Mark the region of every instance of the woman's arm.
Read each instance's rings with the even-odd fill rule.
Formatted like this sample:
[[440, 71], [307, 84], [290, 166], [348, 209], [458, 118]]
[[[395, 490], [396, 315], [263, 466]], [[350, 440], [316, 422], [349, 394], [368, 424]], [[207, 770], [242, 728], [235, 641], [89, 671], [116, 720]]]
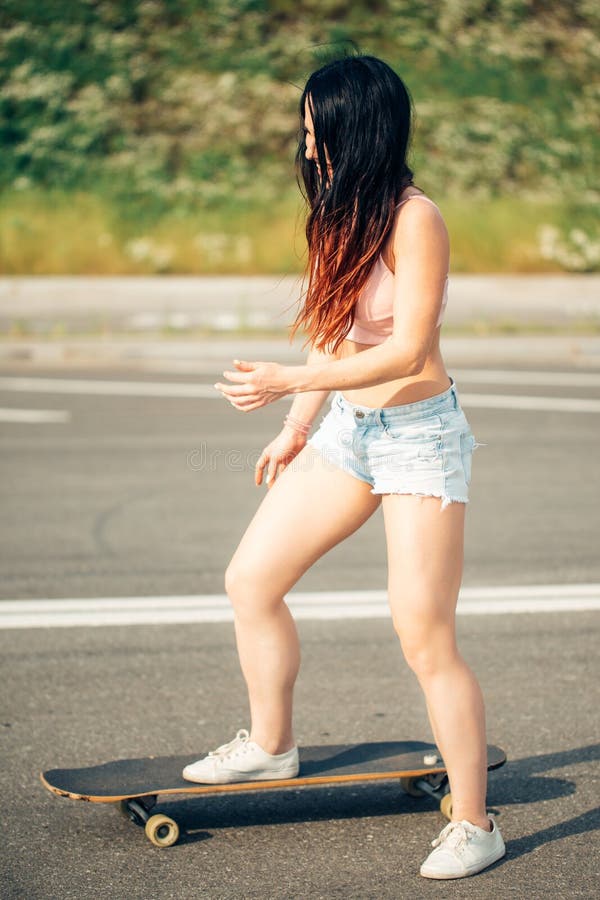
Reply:
[[[308, 425], [312, 424], [330, 393], [329, 389], [321, 390], [309, 390], [297, 394], [293, 401], [288, 413], [293, 417]], [[306, 362], [306, 366], [327, 364], [337, 357], [332, 354], [320, 351], [312, 347], [308, 355]]]
[[383, 343], [340, 360], [309, 363], [303, 367], [295, 367], [291, 377], [292, 393], [301, 393], [310, 391], [325, 392], [335, 389], [340, 390], [372, 386], [386, 381], [409, 376], [418, 373], [424, 365], [413, 352], [393, 342], [393, 337], [389, 336]]
[[[329, 394], [329, 390], [303, 392], [295, 397], [288, 415], [299, 421], [301, 425], [291, 421], [286, 417], [281, 431], [262, 451], [255, 468], [255, 485], [262, 484], [264, 470], [267, 469], [266, 483], [269, 489], [278, 475], [287, 467], [293, 458], [306, 446], [311, 425]], [[315, 364], [321, 361], [333, 358], [332, 354], [325, 353], [312, 347], [308, 354], [307, 363]]]
[[393, 239], [395, 265], [393, 315], [393, 333], [382, 343], [370, 349], [337, 361], [319, 361], [295, 370], [292, 379], [294, 393], [310, 390], [338, 389], [366, 387], [419, 373], [425, 365], [435, 331], [449, 265], [449, 241], [446, 226], [438, 209], [428, 203], [409, 203], [398, 216]]
[[449, 266], [449, 242], [446, 227], [441, 214], [433, 205], [409, 203], [398, 215], [393, 242], [395, 263], [393, 311], [393, 332], [382, 344], [343, 359], [322, 358], [315, 362], [311, 360], [304, 366], [287, 366], [266, 362], [235, 361], [241, 372], [225, 371], [224, 375], [236, 385], [215, 384], [237, 408], [249, 411], [291, 393], [318, 392], [365, 387], [420, 373], [427, 361], [441, 306], [444, 286]]
[[[224, 371], [224, 375], [230, 380], [239, 383], [235, 385], [229, 385], [218, 382], [213, 385], [235, 406], [242, 411], [249, 411], [271, 401], [295, 392], [291, 386], [291, 377], [299, 372], [306, 372], [309, 366], [327, 365], [338, 355], [318, 350], [313, 346], [309, 352], [305, 366], [283, 366], [277, 363], [249, 362], [235, 359], [234, 363], [240, 371]], [[311, 425], [329, 394], [331, 389], [315, 389], [308, 387], [298, 390], [288, 414], [306, 425]], [[264, 397], [265, 391], [261, 382], [265, 384], [276, 373], [276, 377], [285, 377], [285, 389], [275, 392], [269, 391], [270, 395], [268, 402]], [[254, 397], [257, 391], [260, 398]], [[251, 383], [254, 378], [257, 384]], [[291, 427], [284, 424], [285, 429]]]

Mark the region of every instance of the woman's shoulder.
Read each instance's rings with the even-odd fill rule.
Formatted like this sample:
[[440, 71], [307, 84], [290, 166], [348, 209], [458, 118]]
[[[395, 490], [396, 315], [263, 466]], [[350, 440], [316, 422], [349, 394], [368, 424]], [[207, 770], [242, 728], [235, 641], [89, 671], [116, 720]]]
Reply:
[[433, 206], [439, 210], [438, 205], [429, 197], [425, 193], [421, 191], [422, 192], [412, 192], [400, 199], [400, 200], [396, 205], [396, 211], [404, 206], [410, 201], [416, 199], [422, 200]]
[[[384, 262], [394, 271], [398, 258], [404, 254], [412, 255], [417, 247], [427, 247], [427, 252], [436, 255], [449, 253], [449, 235], [443, 216], [437, 204], [423, 193], [415, 193], [402, 197], [396, 208], [395, 220], [388, 241], [386, 242]], [[393, 261], [393, 267], [388, 264]]]
[[423, 229], [444, 230], [446, 227], [443, 215], [437, 203], [424, 193], [411, 192], [409, 195], [405, 194], [396, 205], [393, 225], [394, 241], [398, 233], [409, 233], [415, 229], [419, 230]]
[[433, 227], [444, 227], [444, 219], [438, 204], [424, 193], [413, 193], [404, 197], [396, 204], [395, 213], [394, 230], [405, 228], [410, 228], [416, 223], [421, 223], [431, 222]]
[[447, 241], [448, 237], [446, 226], [440, 210], [437, 204], [423, 192], [411, 185], [404, 192], [396, 206], [394, 220], [381, 252], [381, 257], [386, 267], [393, 273], [395, 269], [396, 256], [401, 246], [411, 244], [416, 234], [423, 236], [427, 235], [436, 244]]

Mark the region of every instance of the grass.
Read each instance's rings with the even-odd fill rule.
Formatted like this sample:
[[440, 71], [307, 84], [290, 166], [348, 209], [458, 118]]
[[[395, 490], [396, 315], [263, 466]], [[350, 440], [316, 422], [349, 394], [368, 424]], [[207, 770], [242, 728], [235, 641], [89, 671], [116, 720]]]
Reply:
[[451, 238], [451, 271], [475, 274], [490, 273], [552, 273], [564, 271], [559, 264], [542, 258], [540, 251], [537, 231], [543, 225], [554, 225], [561, 228], [565, 228], [565, 212], [560, 205], [544, 202], [527, 202], [512, 198], [499, 198], [492, 201], [472, 200], [466, 202], [461, 199], [453, 198], [439, 204], [444, 216]]
[[[297, 273], [304, 265], [303, 203], [293, 190], [270, 207], [229, 202], [219, 207], [195, 210], [175, 208], [149, 218], [142, 209], [122, 208], [109, 198], [86, 193], [15, 191], [4, 193], [0, 206], [0, 271], [5, 275], [147, 275], [151, 274], [242, 275]], [[503, 197], [486, 200], [464, 197], [435, 198], [443, 213], [450, 233], [452, 250], [451, 271], [455, 273], [554, 273], [565, 270], [556, 260], [543, 259], [539, 245], [539, 230], [542, 225], [555, 225], [564, 235], [572, 228], [592, 227], [591, 210], [573, 207], [560, 201], [525, 200], [517, 197]]]
[[[233, 327], [229, 329], [192, 326], [183, 329], [167, 326], [147, 330], [137, 330], [122, 328], [114, 331], [107, 322], [97, 321], [86, 327], [73, 328], [69, 322], [57, 320], [50, 325], [41, 325], [22, 319], [15, 319], [8, 330], [0, 333], [0, 343], [17, 343], [21, 341], [42, 340], [46, 342], [94, 338], [138, 340], [145, 342], [149, 340], [189, 340], [243, 338], [276, 338], [288, 342], [289, 334], [288, 329], [245, 326]], [[552, 336], [600, 336], [600, 321], [596, 319], [581, 319], [572, 321], [565, 325], [504, 319], [500, 320], [486, 320], [472, 319], [456, 325], [445, 324], [442, 333], [442, 342], [445, 337]], [[294, 345], [300, 341], [300, 336], [296, 335]]]
[[4, 195], [0, 208], [0, 269], [4, 275], [61, 275], [236, 274], [276, 274], [301, 271], [304, 241], [299, 198], [285, 198], [274, 211], [233, 204], [215, 209], [188, 210], [176, 208], [161, 215], [146, 215], [143, 206], [134, 214], [108, 199], [90, 194], [12, 192]]

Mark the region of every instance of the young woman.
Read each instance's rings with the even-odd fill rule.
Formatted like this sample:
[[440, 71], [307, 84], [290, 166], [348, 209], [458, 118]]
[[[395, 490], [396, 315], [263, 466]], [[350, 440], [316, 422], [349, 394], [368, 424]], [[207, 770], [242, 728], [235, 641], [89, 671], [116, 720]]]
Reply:
[[[447, 295], [449, 248], [447, 231], [438, 207], [415, 186], [406, 158], [411, 126], [411, 100], [404, 83], [383, 61], [363, 54], [327, 64], [309, 77], [300, 102], [303, 133], [298, 152], [298, 166], [308, 202], [308, 289], [291, 333], [303, 324], [311, 347], [305, 366], [234, 360], [236, 370], [223, 373], [230, 383], [214, 385], [238, 409], [247, 413], [290, 394], [296, 394], [280, 434], [263, 450], [256, 466], [255, 481], [261, 485], [264, 471], [269, 489], [225, 571], [225, 587], [234, 609], [237, 647], [249, 695], [252, 727], [184, 770], [184, 777], [204, 784], [294, 777], [298, 772], [298, 753], [292, 728], [292, 696], [300, 659], [296, 627], [283, 598], [315, 560], [358, 529], [382, 505], [388, 556], [388, 590], [393, 622], [406, 659], [422, 687], [435, 739], [448, 770], [453, 800], [452, 821], [442, 831], [420, 873], [429, 878], [456, 878], [478, 873], [506, 853], [497, 824], [486, 814], [486, 742], [484, 704], [478, 683], [456, 647], [455, 608], [462, 578], [464, 523], [475, 440], [439, 351], [440, 329]], [[311, 438], [307, 437], [312, 423], [332, 390], [330, 409]]]

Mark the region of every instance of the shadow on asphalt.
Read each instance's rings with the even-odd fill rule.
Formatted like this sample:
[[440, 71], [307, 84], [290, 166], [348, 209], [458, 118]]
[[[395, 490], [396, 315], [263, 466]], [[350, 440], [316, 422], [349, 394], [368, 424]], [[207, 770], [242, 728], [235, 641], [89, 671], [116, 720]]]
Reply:
[[514, 859], [526, 855], [541, 846], [573, 835], [594, 832], [600, 829], [600, 806], [564, 822], [558, 823], [527, 836], [507, 842], [507, 857]]
[[[600, 760], [600, 744], [596, 743], [588, 746], [560, 752], [530, 757], [515, 761], [507, 766], [506, 773], [510, 776], [507, 785], [498, 780], [497, 786], [502, 789], [495, 794], [495, 800], [502, 805], [513, 803], [528, 803], [548, 800], [577, 793], [577, 780], [570, 781], [536, 776], [547, 771]], [[526, 836], [507, 842], [507, 858], [514, 859], [526, 855], [539, 847], [548, 843], [578, 834], [594, 832], [600, 829], [600, 805], [592, 809], [564, 822], [560, 822]], [[559, 785], [563, 787], [562, 792], [557, 790]]]
[[[405, 794], [394, 781], [376, 783], [348, 785], [344, 784], [262, 791], [258, 794], [215, 795], [163, 802], [155, 808], [176, 817], [181, 829], [180, 845], [211, 839], [208, 829], [234, 828], [388, 816], [395, 814], [412, 815], [437, 809], [436, 801], [428, 797], [414, 798]], [[519, 804], [528, 804], [557, 799], [575, 794], [577, 790], [577, 775], [571, 778], [547, 777], [543, 772], [600, 760], [600, 743], [570, 750], [509, 761], [503, 769], [490, 773], [488, 789], [488, 809], [501, 817], [502, 807]], [[543, 844], [573, 835], [592, 831], [600, 827], [600, 806], [574, 818], [507, 843], [507, 858], [514, 858], [527, 854]]]

